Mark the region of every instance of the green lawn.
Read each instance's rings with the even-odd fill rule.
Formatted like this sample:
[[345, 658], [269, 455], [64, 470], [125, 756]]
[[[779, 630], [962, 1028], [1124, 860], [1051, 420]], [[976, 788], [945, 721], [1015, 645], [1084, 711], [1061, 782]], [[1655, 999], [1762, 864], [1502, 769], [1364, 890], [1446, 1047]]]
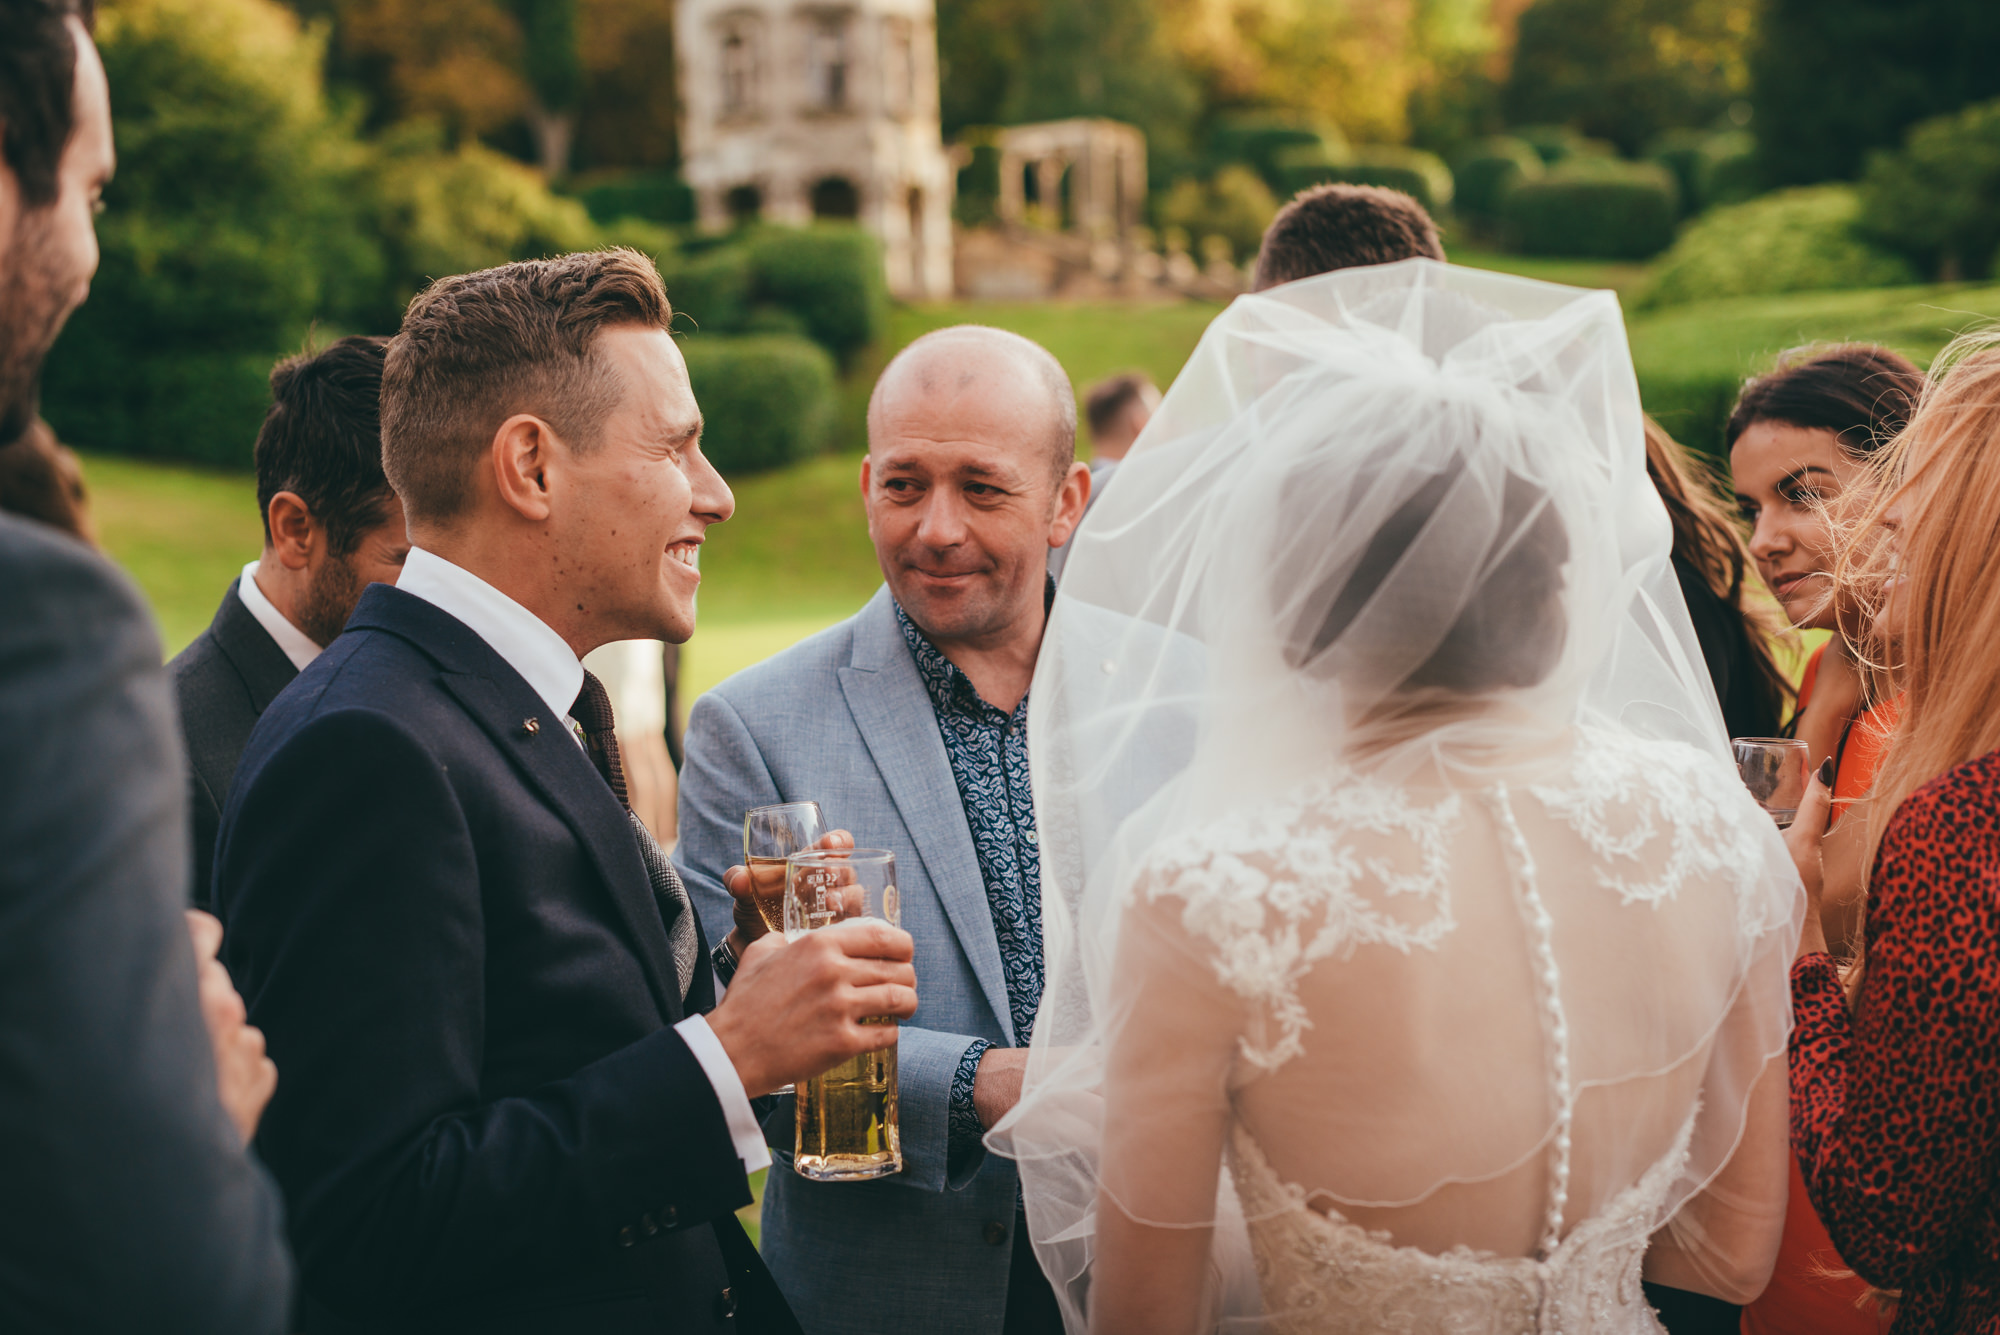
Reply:
[[[927, 330], [958, 322], [987, 323], [1015, 330], [1051, 348], [1081, 390], [1102, 375], [1130, 366], [1147, 370], [1162, 386], [1170, 382], [1218, 308], [1208, 303], [966, 303], [896, 307], [887, 340], [852, 367], [844, 382], [839, 449], [781, 472], [733, 479], [737, 516], [714, 532], [704, 554], [699, 629], [687, 652], [688, 699], [732, 673], [853, 612], [880, 583], [857, 489], [867, 391], [891, 352]], [[2000, 318], [2000, 286], [1961, 286], [1749, 298], [1673, 309], [1635, 318], [1628, 327], [1643, 386], [1675, 430], [1689, 431], [1688, 414], [1710, 419], [1725, 410], [1735, 382], [1785, 348], [1814, 340], [1865, 339], [1889, 343], [1925, 361], [1961, 328]], [[261, 543], [253, 487], [248, 477], [93, 456], [85, 462], [104, 541], [153, 601], [171, 654], [206, 626], [224, 586]], [[1461, 261], [1581, 285], [1629, 290], [1641, 271], [1637, 265], [1523, 259], [1455, 250]]]

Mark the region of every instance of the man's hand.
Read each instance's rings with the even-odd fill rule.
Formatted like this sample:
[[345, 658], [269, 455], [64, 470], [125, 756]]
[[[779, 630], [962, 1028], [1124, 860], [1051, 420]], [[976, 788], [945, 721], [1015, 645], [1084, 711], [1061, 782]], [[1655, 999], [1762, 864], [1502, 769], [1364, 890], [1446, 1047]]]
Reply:
[[197, 960], [200, 1007], [211, 1039], [221, 1101], [246, 1144], [253, 1138], [261, 1114], [275, 1091], [278, 1070], [266, 1054], [264, 1036], [259, 1029], [248, 1025], [245, 1006], [217, 955], [223, 934], [220, 922], [205, 912], [187, 910], [187, 921]]
[[[742, 865], [731, 866], [722, 876], [722, 884], [732, 897], [734, 927], [727, 942], [740, 961], [750, 944], [767, 934], [769, 929], [758, 907], [759, 900], [775, 906], [781, 906], [784, 889], [785, 866], [765, 863], [753, 869]], [[829, 850], [850, 849], [856, 845], [852, 835], [844, 830], [836, 830], [823, 837], [816, 847]]]
[[1028, 1049], [991, 1047], [982, 1054], [976, 1071], [973, 1094], [975, 1110], [984, 1129], [990, 1130], [1020, 1100], [1028, 1057]]
[[707, 1016], [710, 1027], [728, 1055], [751, 1098], [820, 1074], [842, 1061], [893, 1045], [898, 1033], [895, 1023], [867, 1023], [872, 1020], [908, 1018], [917, 1008], [911, 935], [880, 921], [858, 920], [807, 933], [792, 942], [770, 933], [749, 945], [721, 1003]]

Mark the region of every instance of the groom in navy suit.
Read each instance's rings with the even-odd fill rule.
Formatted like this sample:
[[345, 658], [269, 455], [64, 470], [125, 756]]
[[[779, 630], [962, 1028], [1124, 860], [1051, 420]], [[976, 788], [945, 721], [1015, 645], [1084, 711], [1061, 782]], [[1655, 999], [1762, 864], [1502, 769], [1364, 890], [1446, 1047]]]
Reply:
[[412, 545], [399, 587], [372, 586], [341, 637], [278, 696], [251, 736], [223, 817], [216, 868], [228, 963], [284, 1074], [257, 1141], [286, 1194], [309, 1332], [796, 1332], [797, 1325], [732, 1212], [751, 1201], [746, 1174], [768, 1163], [751, 1099], [895, 1040], [896, 1028], [860, 1021], [915, 1011], [910, 937], [883, 924], [854, 924], [798, 941], [725, 942], [737, 967], [727, 998], [717, 1006], [708, 943], [678, 876], [626, 805], [607, 693], [579, 662], [597, 644], [628, 638], [686, 639], [693, 626], [697, 547], [734, 501], [700, 451], [701, 418], [671, 334], [667, 298], [651, 262], [627, 250], [510, 265], [437, 283], [414, 301], [387, 358], [382, 391], [383, 467], [404, 503]]

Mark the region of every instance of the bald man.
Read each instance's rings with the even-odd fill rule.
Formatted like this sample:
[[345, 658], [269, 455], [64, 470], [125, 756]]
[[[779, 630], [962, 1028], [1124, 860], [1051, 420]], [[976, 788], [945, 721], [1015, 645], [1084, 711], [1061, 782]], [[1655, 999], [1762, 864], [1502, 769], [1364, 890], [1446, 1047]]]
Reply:
[[1053, 589], [1047, 559], [1080, 521], [1089, 493], [1089, 469], [1075, 460], [1076, 406], [1068, 377], [1046, 349], [1003, 330], [961, 325], [917, 339], [886, 368], [872, 394], [860, 484], [885, 587], [854, 617], [723, 683], [696, 702], [687, 730], [676, 859], [712, 939], [763, 932], [739, 862], [743, 816], [751, 807], [817, 800], [829, 825], [896, 854], [902, 925], [914, 938], [920, 1009], [899, 1030], [902, 1173], [868, 1184], [817, 1184], [790, 1172], [794, 1106], [787, 1097], [764, 1123], [775, 1156], [763, 1203], [762, 1252], [809, 1335], [1061, 1332], [1061, 1318], [1028, 1244], [1013, 1163], [984, 1153], [980, 1136], [1016, 1102], [1043, 978], [1039, 862], [1025, 743], [1028, 694]]

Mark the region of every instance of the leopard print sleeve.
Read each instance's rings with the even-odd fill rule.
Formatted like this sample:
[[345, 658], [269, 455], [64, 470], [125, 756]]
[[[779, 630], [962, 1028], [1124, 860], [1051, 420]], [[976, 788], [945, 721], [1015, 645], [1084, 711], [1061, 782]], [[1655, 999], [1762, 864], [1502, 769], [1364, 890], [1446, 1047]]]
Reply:
[[1790, 1047], [1794, 1146], [1810, 1196], [1841, 1255], [1862, 1277], [1879, 1286], [1906, 1290], [1901, 1330], [1935, 1329], [1922, 1316], [2000, 1301], [2000, 1256], [1977, 1260], [1978, 1238], [1994, 1236], [1996, 1203], [1992, 1167], [2000, 1153], [2000, 752], [1943, 775], [1907, 800], [1885, 834], [1870, 884], [1866, 969], [1858, 1014], [1850, 1019], [1832, 961], [1824, 953], [1802, 957], [1793, 968], [1796, 1025]]

